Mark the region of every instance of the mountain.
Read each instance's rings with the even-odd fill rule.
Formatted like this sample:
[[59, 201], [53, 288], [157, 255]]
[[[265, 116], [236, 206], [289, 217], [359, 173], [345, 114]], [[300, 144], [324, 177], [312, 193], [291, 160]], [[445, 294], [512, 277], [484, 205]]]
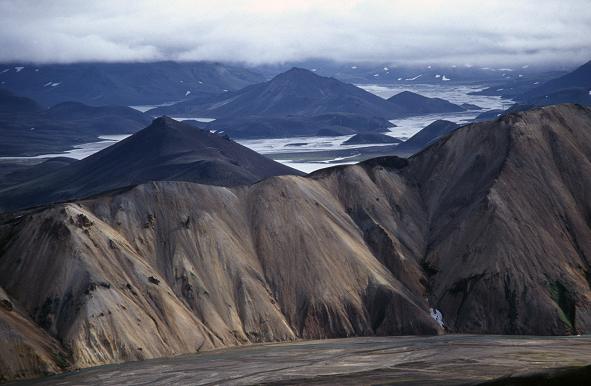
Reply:
[[384, 134], [376, 133], [360, 133], [362, 134], [357, 134], [353, 136], [347, 140], [343, 142], [343, 145], [368, 144], [393, 143], [398, 143], [403, 142], [398, 139]]
[[591, 89], [584, 88], [578, 87], [580, 88], [571, 88], [561, 89], [557, 91], [547, 93], [546, 95], [535, 96], [531, 96], [526, 99], [528, 105], [542, 106], [565, 103], [575, 103], [588, 106], [591, 105]]
[[462, 126], [409, 159], [381, 157], [353, 165], [325, 168], [307, 176], [274, 176], [252, 185], [229, 188], [182, 182], [153, 182], [75, 202], [58, 204], [0, 216], [0, 317], [8, 341], [0, 347], [0, 364], [6, 379], [129, 360], [145, 359], [255, 342], [377, 334], [436, 334], [441, 332], [534, 335], [582, 334], [591, 332], [591, 289], [589, 283], [591, 244], [591, 109], [573, 105], [560, 105], [507, 114], [496, 120]]
[[547, 105], [555, 103], [578, 103], [591, 105], [591, 60], [573, 71], [555, 79], [550, 80], [527, 92], [515, 98], [522, 103], [541, 105]]
[[472, 121], [474, 122], [478, 122], [490, 120], [494, 120], [504, 115], [517, 112], [524, 111], [534, 108], [537, 105], [530, 105], [515, 103], [505, 110], [499, 109], [495, 109], [486, 111], [482, 113], [475, 117]]
[[226, 93], [212, 98], [206, 102], [201, 99], [189, 100], [169, 106], [157, 108], [148, 112], [155, 115], [164, 114], [175, 116], [185, 116], [219, 118], [232, 118], [248, 116], [285, 116], [289, 115], [310, 116], [328, 113], [342, 113], [355, 114], [373, 117], [393, 118], [399, 115], [403, 110], [381, 98], [351, 84], [344, 83], [333, 78], [328, 78], [319, 76], [310, 71], [298, 68], [292, 69], [276, 76], [270, 81], [250, 86], [238, 91]]
[[405, 112], [409, 115], [419, 115], [439, 113], [458, 112], [464, 111], [467, 109], [440, 98], [431, 98], [423, 96], [419, 94], [408, 91], [404, 91], [387, 99], [389, 101], [404, 109]]
[[149, 116], [131, 108], [120, 106], [111, 106], [95, 107], [73, 102], [65, 102], [47, 109], [41, 107], [31, 99], [23, 97], [18, 97], [8, 92], [0, 91], [0, 156], [32, 156], [66, 151], [79, 144], [98, 141], [100, 135], [111, 134], [127, 134], [135, 132], [146, 126], [151, 120]]
[[[462, 64], [454, 65], [439, 65], [435, 63], [418, 65], [407, 65], [399, 63], [351, 62], [336, 62], [320, 59], [310, 60], [256, 66], [256, 70], [268, 77], [272, 77], [293, 67], [306, 68], [322, 76], [333, 77], [344, 82], [359, 84], [401, 85], [424, 84], [444, 85], [452, 84], [481, 83], [489, 84], [494, 82], [523, 81], [531, 83], [547, 78], [548, 69], [534, 65], [505, 68], [496, 67], [492, 65], [484, 66], [471, 66]], [[559, 71], [552, 71], [555, 77]]]
[[189, 181], [216, 185], [231, 186], [252, 183], [269, 176], [285, 174], [300, 174], [299, 172], [269, 159], [224, 137], [162, 117], [155, 120], [151, 125], [128, 138], [86, 158], [42, 177], [0, 192], [1, 209], [7, 210], [84, 197], [111, 190], [147, 182], [153, 180], [166, 180]]
[[278, 138], [321, 135], [328, 136], [337, 136], [348, 135], [360, 132], [384, 132], [394, 125], [384, 118], [366, 116], [355, 114], [335, 113], [310, 116], [291, 116], [279, 117], [253, 116], [221, 118], [209, 123], [194, 122], [193, 125], [221, 131], [233, 138]]
[[9, 91], [4, 89], [0, 89], [0, 117], [5, 114], [8, 114], [12, 115], [20, 113], [33, 113], [42, 110], [42, 107], [33, 100], [29, 98], [18, 96]]
[[13, 186], [44, 176], [73, 163], [78, 161], [74, 159], [65, 157], [55, 157], [44, 160], [42, 158], [39, 162], [31, 164], [35, 160], [11, 160], [0, 162], [0, 191], [9, 187]]
[[36, 65], [26, 63], [0, 65], [0, 82], [3, 87], [24, 96], [32, 98], [47, 106], [68, 101], [75, 101], [90, 105], [143, 105], [158, 104], [186, 99], [188, 96], [211, 95], [239, 89], [248, 85], [264, 81], [263, 76], [247, 68], [233, 65], [205, 62], [155, 62], [153, 63], [85, 63]]
[[421, 150], [437, 140], [441, 137], [457, 129], [459, 125], [453, 122], [444, 120], [436, 120], [402, 143], [397, 147], [397, 151], [402, 152], [407, 152], [410, 154]]

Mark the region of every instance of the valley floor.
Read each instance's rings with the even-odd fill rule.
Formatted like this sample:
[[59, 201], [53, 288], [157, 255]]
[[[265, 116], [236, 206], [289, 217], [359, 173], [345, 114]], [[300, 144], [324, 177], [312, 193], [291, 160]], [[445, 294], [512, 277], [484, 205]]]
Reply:
[[308, 341], [294, 343], [266, 344], [219, 350], [170, 358], [97, 367], [32, 381], [18, 382], [11, 385], [142, 385], [147, 384], [204, 385], [225, 384], [240, 385], [263, 384], [339, 384], [447, 385], [474, 384], [509, 375], [541, 372], [556, 368], [584, 366], [591, 364], [591, 336], [552, 337], [470, 335], [446, 335], [430, 337], [374, 337]]

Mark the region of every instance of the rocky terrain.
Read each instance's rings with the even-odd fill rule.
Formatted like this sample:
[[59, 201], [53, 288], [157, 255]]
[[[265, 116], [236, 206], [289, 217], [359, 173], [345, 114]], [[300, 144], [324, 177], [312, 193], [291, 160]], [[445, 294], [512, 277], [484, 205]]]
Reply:
[[0, 371], [8, 380], [72, 368], [173, 355], [247, 343], [364, 335], [439, 334], [447, 332], [506, 334], [561, 335], [588, 333], [591, 329], [590, 244], [591, 192], [591, 110], [575, 105], [561, 105], [510, 114], [493, 121], [463, 126], [407, 160], [394, 157], [377, 158], [355, 165], [324, 169], [307, 176], [275, 176], [256, 183], [232, 188], [181, 182], [152, 182], [87, 199], [2, 215], [0, 222], [0, 273], [2, 334], [11, 338], [0, 349]]

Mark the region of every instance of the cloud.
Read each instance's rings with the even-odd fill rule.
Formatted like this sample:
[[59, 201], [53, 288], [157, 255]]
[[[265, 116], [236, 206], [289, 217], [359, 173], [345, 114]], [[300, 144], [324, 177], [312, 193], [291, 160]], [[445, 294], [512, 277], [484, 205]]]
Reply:
[[245, 62], [254, 64], [313, 59], [328, 59], [351, 62], [373, 61], [393, 63], [468, 63], [475, 64], [580, 63], [591, 58], [591, 2], [587, 0], [516, 0], [512, 1], [462, 0], [273, 0], [149, 0], [139, 1], [103, 0], [95, 2], [68, 0], [0, 0], [0, 61], [67, 62], [92, 61], [212, 60]]

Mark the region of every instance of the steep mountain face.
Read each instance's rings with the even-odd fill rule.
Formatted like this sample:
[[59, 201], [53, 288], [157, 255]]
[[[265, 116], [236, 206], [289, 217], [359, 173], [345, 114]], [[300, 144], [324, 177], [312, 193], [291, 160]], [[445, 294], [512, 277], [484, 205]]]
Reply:
[[223, 94], [205, 102], [201, 99], [190, 100], [170, 106], [154, 109], [149, 112], [156, 115], [165, 114], [174, 116], [187, 115], [216, 118], [222, 118], [248, 116], [280, 116], [293, 115], [308, 116], [326, 113], [347, 113], [388, 118], [394, 118], [403, 110], [377, 96], [350, 84], [344, 83], [332, 78], [321, 77], [310, 71], [298, 68], [294, 68], [286, 72], [278, 75], [270, 81], [250, 86], [238, 91]]
[[42, 108], [35, 102], [28, 98], [16, 96], [7, 92], [0, 92], [0, 156], [31, 156], [55, 153], [70, 150], [75, 145], [83, 143], [98, 141], [98, 136], [108, 134], [124, 134], [133, 133], [145, 127], [152, 120], [149, 116], [131, 108], [120, 106], [111, 106], [95, 107], [73, 102], [65, 102], [48, 109]]
[[408, 91], [404, 91], [387, 99], [389, 101], [404, 109], [405, 112], [409, 115], [415, 115], [454, 112], [466, 111], [466, 108], [465, 108], [440, 98], [431, 98], [423, 96], [419, 94]]
[[[591, 109], [566, 104], [511, 114], [494, 121], [463, 126], [409, 159], [382, 157], [355, 165], [323, 169], [306, 177], [284, 176], [270, 178], [252, 185], [230, 188], [179, 182], [155, 182], [85, 200], [0, 217], [0, 283], [14, 308], [22, 311], [45, 335], [46, 347], [54, 338], [68, 354], [65, 365], [84, 366], [167, 355], [251, 342], [373, 334], [429, 334], [442, 332], [429, 308], [440, 310], [447, 331], [504, 334], [570, 334], [591, 332], [591, 291], [588, 274], [591, 270]], [[0, 347], [5, 369], [22, 367], [11, 354], [17, 349], [13, 343]], [[47, 367], [57, 367], [55, 359], [44, 357], [41, 347], [34, 350]]]
[[269, 176], [285, 174], [300, 174], [299, 172], [269, 159], [224, 137], [162, 117], [157, 119], [148, 127], [120, 142], [78, 162], [60, 169], [55, 172], [13, 187], [0, 191], [0, 209], [7, 210], [84, 197], [106, 191], [155, 180], [167, 180], [190, 181], [217, 185], [230, 186], [252, 183]]
[[177, 101], [200, 95], [213, 95], [229, 90], [237, 90], [251, 84], [262, 82], [266, 79], [256, 72], [243, 67], [217, 63], [199, 62], [176, 63], [172, 62], [156, 62], [154, 63], [89, 63], [34, 65], [28, 64], [10, 64], [0, 65], [0, 80], [3, 86], [17, 93], [34, 99], [48, 106], [68, 101], [75, 101], [95, 106], [104, 105], [132, 105], [155, 104]]
[[550, 80], [535, 88], [517, 97], [520, 102], [538, 105], [547, 105], [559, 103], [578, 103], [587, 105], [591, 104], [591, 98], [589, 93], [591, 92], [591, 60], [573, 71], [555, 79]]
[[508, 115], [496, 121], [464, 126], [411, 159], [409, 169], [420, 184], [421, 196], [426, 204], [430, 233], [424, 263], [430, 273], [430, 300], [443, 311], [447, 323], [454, 331], [501, 333], [566, 334], [589, 331], [591, 324], [589, 271], [591, 251], [590, 219], [591, 201], [588, 193], [591, 182], [591, 111], [580, 106], [562, 105]]
[[411, 154], [421, 150], [441, 137], [451, 132], [459, 127], [459, 125], [453, 122], [444, 120], [436, 120], [402, 143], [398, 146], [397, 150], [403, 152], [408, 152]]

